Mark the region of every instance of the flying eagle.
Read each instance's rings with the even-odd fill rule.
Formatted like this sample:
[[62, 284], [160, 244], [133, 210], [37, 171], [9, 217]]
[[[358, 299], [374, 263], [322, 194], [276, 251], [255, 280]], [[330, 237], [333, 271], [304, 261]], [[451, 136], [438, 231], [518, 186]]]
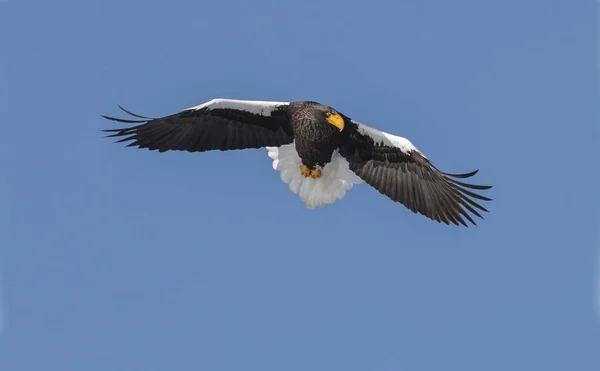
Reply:
[[364, 181], [392, 200], [401, 203], [415, 213], [419, 213], [435, 221], [467, 226], [465, 219], [475, 225], [471, 214], [483, 219], [478, 211], [488, 211], [474, 200], [490, 201], [490, 198], [477, 194], [473, 190], [486, 190], [492, 187], [469, 184], [456, 180], [474, 176], [478, 170], [462, 174], [452, 174], [441, 172], [407, 139], [380, 131], [358, 122], [326, 105], [310, 101], [285, 102], [220, 99], [213, 100], [162, 118], [150, 118], [134, 114], [119, 106], [124, 112], [137, 118], [132, 120], [103, 116], [107, 119], [137, 125], [125, 128], [105, 130], [114, 133], [108, 137], [124, 137], [117, 142], [133, 141], [127, 145], [161, 151], [178, 150], [192, 152], [235, 150], [266, 147], [268, 154], [273, 160], [273, 168], [281, 172], [281, 179], [288, 184], [291, 191], [299, 195], [308, 208], [322, 207], [342, 198], [353, 185]]

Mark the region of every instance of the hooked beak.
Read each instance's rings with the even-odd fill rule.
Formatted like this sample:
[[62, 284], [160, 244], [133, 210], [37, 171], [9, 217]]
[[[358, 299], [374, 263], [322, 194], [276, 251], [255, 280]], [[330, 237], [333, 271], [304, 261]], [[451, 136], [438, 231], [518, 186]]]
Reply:
[[333, 114], [328, 117], [327, 116], [327, 121], [331, 124], [336, 127], [341, 131], [344, 129], [344, 121], [340, 114], [339, 114], [335, 113], [337, 114]]

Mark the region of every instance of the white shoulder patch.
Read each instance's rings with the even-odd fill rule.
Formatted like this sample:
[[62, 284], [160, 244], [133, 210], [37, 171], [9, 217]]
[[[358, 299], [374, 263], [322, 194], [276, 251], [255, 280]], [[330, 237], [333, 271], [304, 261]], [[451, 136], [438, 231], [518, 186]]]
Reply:
[[400, 148], [403, 152], [408, 153], [412, 151], [415, 151], [423, 155], [409, 140], [403, 137], [398, 136], [387, 133], [368, 126], [353, 120], [351, 121], [358, 125], [358, 131], [362, 134], [371, 137], [375, 143], [379, 143], [388, 146]]
[[194, 110], [199, 110], [204, 108], [211, 109], [229, 109], [245, 111], [250, 113], [265, 116], [269, 116], [277, 108], [289, 104], [289, 102], [263, 101], [241, 100], [217, 98], [199, 105], [185, 109], [183, 111]]
[[307, 208], [323, 207], [334, 202], [338, 199], [343, 198], [348, 190], [352, 188], [354, 184], [359, 184], [363, 182], [355, 173], [350, 170], [348, 162], [336, 151], [333, 153], [331, 161], [321, 170], [321, 177], [314, 179], [305, 177], [300, 173], [302, 165], [302, 161], [298, 155], [294, 143], [279, 147], [267, 147], [269, 157], [273, 158], [273, 169], [280, 171], [282, 181], [289, 185], [290, 190], [294, 193], [299, 195], [302, 201], [306, 204]]

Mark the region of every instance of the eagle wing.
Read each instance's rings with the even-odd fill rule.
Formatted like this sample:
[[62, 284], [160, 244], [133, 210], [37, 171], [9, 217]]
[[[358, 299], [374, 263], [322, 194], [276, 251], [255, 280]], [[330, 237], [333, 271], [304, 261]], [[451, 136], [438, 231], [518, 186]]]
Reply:
[[232, 150], [284, 145], [293, 142], [293, 132], [287, 108], [290, 102], [257, 101], [225, 99], [214, 99], [200, 105], [183, 110], [178, 113], [160, 118], [149, 118], [134, 114], [120, 107], [125, 112], [142, 120], [130, 120], [104, 116], [107, 119], [125, 123], [133, 123], [138, 125], [120, 129], [103, 130], [112, 133], [109, 137], [124, 137], [117, 142], [133, 141], [127, 145], [163, 152], [170, 150], [180, 150], [192, 152], [200, 152], [212, 150]]
[[464, 219], [476, 225], [470, 213], [484, 219], [477, 210], [487, 212], [487, 210], [474, 200], [488, 201], [492, 199], [476, 193], [472, 190], [488, 190], [491, 186], [467, 184], [457, 180], [475, 175], [478, 171], [462, 174], [450, 174], [439, 171], [408, 139], [386, 133], [345, 117], [348, 131], [340, 145], [340, 154], [348, 160], [351, 170], [367, 183], [394, 201], [401, 203], [414, 212], [419, 213], [438, 222], [467, 225]]

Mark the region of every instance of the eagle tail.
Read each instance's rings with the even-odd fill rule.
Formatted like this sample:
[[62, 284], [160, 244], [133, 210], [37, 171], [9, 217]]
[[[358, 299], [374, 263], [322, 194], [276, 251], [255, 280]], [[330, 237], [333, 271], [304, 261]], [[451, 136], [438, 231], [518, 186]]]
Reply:
[[273, 168], [281, 173], [281, 178], [284, 183], [288, 184], [291, 191], [299, 196], [309, 209], [326, 206], [345, 196], [346, 192], [352, 188], [354, 184], [358, 184], [362, 182], [360, 178], [350, 170], [348, 162], [336, 152], [333, 153], [331, 162], [325, 165], [321, 172], [321, 176], [316, 179], [304, 177], [301, 173], [302, 161], [298, 155], [295, 148], [295, 144], [292, 143], [278, 147], [267, 147], [269, 157], [273, 159]]

